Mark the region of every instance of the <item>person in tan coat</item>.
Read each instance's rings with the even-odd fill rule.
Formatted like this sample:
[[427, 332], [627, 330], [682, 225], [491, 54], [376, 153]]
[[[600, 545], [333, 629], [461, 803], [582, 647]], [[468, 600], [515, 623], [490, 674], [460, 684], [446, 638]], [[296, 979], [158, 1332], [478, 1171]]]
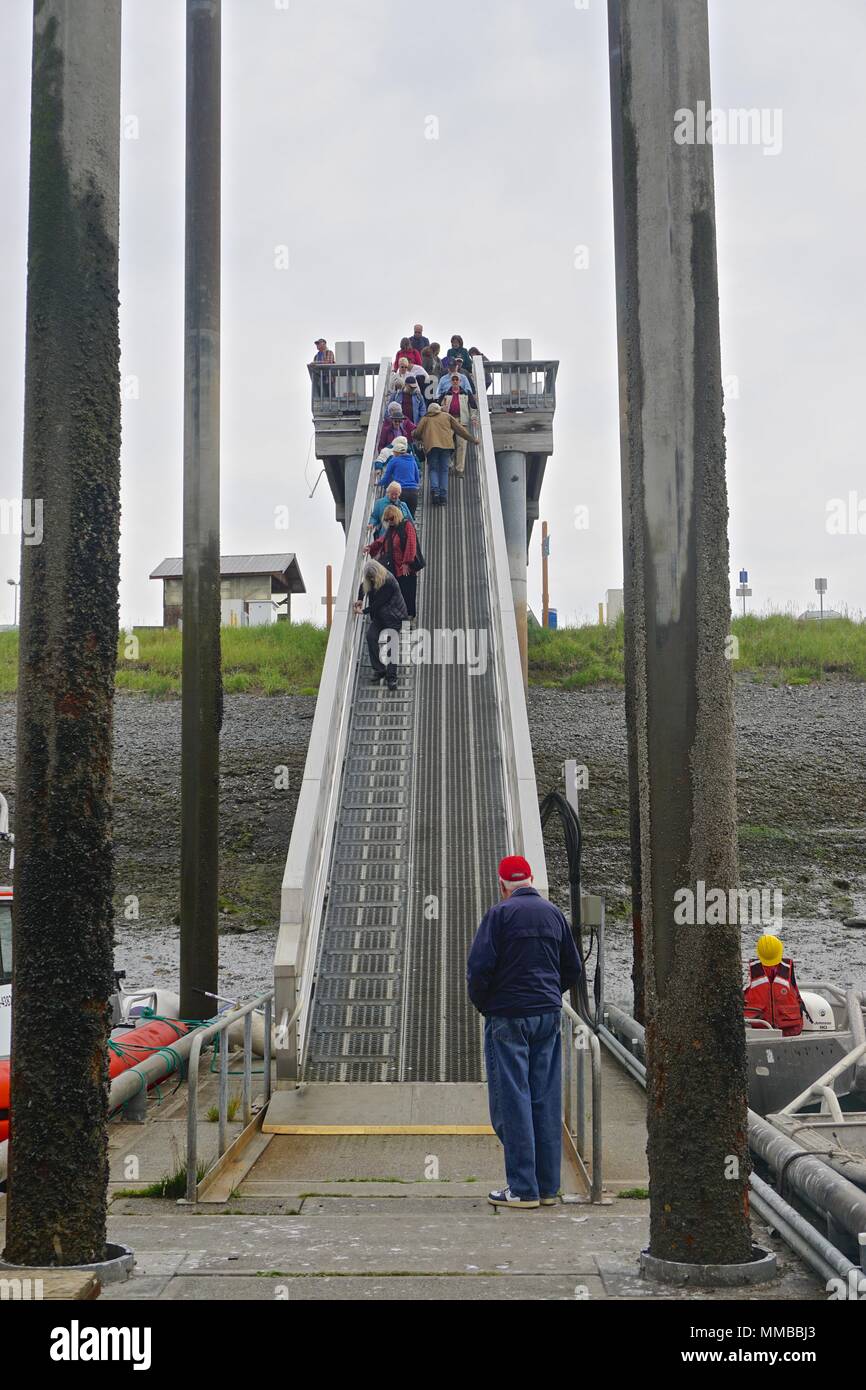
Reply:
[[420, 441], [426, 453], [429, 468], [431, 497], [434, 505], [443, 505], [447, 503], [449, 471], [457, 437], [476, 444], [478, 440], [453, 416], [445, 412], [438, 403], [432, 402], [428, 407], [427, 413], [416, 427], [414, 438]]

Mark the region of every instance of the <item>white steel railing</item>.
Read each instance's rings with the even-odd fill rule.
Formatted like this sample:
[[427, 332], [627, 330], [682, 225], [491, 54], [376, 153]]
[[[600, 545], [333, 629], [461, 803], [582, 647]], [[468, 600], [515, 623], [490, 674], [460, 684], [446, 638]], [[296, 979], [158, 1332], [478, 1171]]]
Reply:
[[367, 435], [354, 498], [346, 498], [347, 531], [345, 555], [320, 684], [300, 793], [294, 819], [281, 892], [280, 926], [275, 953], [274, 982], [276, 1033], [277, 1086], [296, 1086], [306, 1034], [328, 872], [350, 716], [353, 675], [364, 627], [353, 611], [359, 564], [366, 538], [366, 522], [375, 489], [372, 469], [389, 381], [390, 360], [380, 362]]
[[547, 873], [520, 655], [490, 415], [484, 387], [484, 369], [480, 358], [476, 358], [474, 367], [481, 445], [477, 452], [482, 503], [482, 518], [490, 576], [491, 639], [496, 655], [496, 669], [506, 812], [508, 816], [513, 850], [523, 854], [532, 866], [535, 888], [546, 897], [548, 890]]

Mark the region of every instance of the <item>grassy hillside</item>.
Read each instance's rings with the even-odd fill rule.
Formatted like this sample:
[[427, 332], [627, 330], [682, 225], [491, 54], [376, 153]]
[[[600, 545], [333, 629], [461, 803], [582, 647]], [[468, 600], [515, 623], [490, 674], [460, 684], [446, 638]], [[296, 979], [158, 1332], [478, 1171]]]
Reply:
[[[737, 642], [734, 671], [750, 674], [754, 679], [790, 684], [810, 683], [837, 674], [866, 680], [866, 624], [845, 618], [802, 622], [788, 615], [773, 615], [765, 617], [735, 617], [731, 630]], [[613, 629], [591, 626], [554, 631], [531, 630], [529, 645], [530, 680], [532, 684], [567, 689], [604, 683], [623, 684], [623, 625], [621, 619]]]
[[[253, 629], [225, 628], [222, 633], [222, 657], [225, 689], [232, 693], [245, 692], [263, 694], [316, 694], [327, 641], [327, 631], [307, 623], [289, 625], [281, 623]], [[141, 630], [134, 633], [136, 646], [122, 633], [118, 645], [117, 689], [161, 697], [179, 694], [181, 686], [182, 645], [180, 632], [176, 630]], [[0, 694], [16, 690], [18, 637], [16, 632], [0, 633]]]
[[[804, 623], [786, 615], [736, 618], [731, 629], [739, 645], [734, 670], [771, 683], [804, 684], [839, 675], [866, 680], [866, 623], [843, 619]], [[327, 640], [326, 630], [306, 623], [248, 629], [230, 628], [222, 630], [223, 677], [227, 691], [263, 694], [316, 694]], [[529, 643], [530, 681], [532, 685], [572, 690], [600, 684], [622, 685], [622, 620], [614, 627], [585, 626], [554, 631], [531, 629]], [[123, 634], [118, 645], [117, 689], [163, 697], [177, 695], [180, 691], [181, 635], [178, 631], [136, 631], [137, 650]], [[0, 694], [14, 692], [17, 684], [17, 632], [0, 633]]]

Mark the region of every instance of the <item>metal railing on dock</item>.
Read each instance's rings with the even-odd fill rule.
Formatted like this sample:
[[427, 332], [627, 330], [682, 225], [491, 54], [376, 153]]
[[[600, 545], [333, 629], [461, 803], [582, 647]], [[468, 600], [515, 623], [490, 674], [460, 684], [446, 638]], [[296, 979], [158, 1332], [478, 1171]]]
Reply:
[[243, 1021], [242, 1109], [243, 1131], [252, 1123], [252, 1030], [253, 1014], [259, 1010], [264, 1012], [263, 1066], [264, 1088], [264, 1107], [269, 1103], [271, 1092], [273, 990], [269, 990], [251, 1002], [226, 1013], [215, 1022], [197, 1030], [194, 1037], [188, 1063], [188, 1112], [187, 1117], [186, 1200], [192, 1204], [196, 1201], [198, 1184], [198, 1110], [199, 1064], [203, 1048], [219, 1037], [218, 1126], [218, 1149], [216, 1162], [220, 1162], [228, 1147], [227, 1136], [229, 1089], [229, 1031], [238, 1021]]
[[[563, 1063], [563, 1124], [574, 1158], [584, 1177], [594, 1204], [603, 1201], [602, 1137], [601, 1049], [598, 1037], [569, 1005], [563, 1004], [562, 1017]], [[590, 1172], [586, 1168], [587, 1090], [587, 1057], [590, 1061], [591, 1135]]]

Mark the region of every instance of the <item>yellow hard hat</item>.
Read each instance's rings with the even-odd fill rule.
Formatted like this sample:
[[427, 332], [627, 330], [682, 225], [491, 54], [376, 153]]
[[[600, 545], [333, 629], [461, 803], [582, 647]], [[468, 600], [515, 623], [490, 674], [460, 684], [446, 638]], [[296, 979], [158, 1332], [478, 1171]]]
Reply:
[[756, 945], [757, 954], [763, 965], [772, 967], [778, 965], [782, 959], [784, 950], [782, 941], [774, 935], [766, 934], [760, 937]]

